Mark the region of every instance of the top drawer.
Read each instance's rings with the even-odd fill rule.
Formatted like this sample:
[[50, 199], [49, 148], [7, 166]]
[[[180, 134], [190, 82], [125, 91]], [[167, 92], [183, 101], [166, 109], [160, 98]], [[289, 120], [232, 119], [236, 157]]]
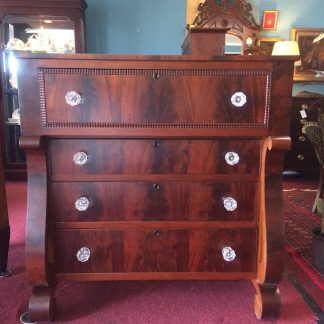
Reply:
[[238, 124], [246, 124], [256, 127], [265, 127], [268, 122], [268, 117], [271, 79], [267, 70], [226, 70], [212, 69], [208, 70], [196, 69], [152, 70], [148, 69], [40, 69], [41, 106], [44, 126], [64, 127], [79, 124], [86, 126], [118, 127], [123, 126], [137, 127], [164, 126], [193, 126], [204, 127], [210, 125], [234, 126]]

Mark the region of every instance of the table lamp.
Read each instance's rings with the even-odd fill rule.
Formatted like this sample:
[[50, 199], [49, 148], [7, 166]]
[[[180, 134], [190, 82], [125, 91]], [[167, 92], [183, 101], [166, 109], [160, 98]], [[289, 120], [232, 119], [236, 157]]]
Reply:
[[[283, 55], [297, 56], [300, 56], [300, 53], [298, 43], [295, 41], [277, 41], [279, 42], [275, 42], [272, 52], [273, 57], [274, 56]], [[296, 66], [300, 66], [301, 64], [301, 60], [297, 60], [294, 65]]]

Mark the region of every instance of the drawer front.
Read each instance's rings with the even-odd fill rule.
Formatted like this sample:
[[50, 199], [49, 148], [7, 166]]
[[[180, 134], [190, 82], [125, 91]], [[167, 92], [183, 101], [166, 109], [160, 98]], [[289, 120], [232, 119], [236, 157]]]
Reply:
[[[125, 70], [119, 69], [103, 70], [81, 69], [44, 69], [42, 74], [41, 91], [41, 101], [44, 105], [43, 109], [44, 121], [49, 126], [65, 126], [69, 123], [84, 123], [96, 126], [114, 125], [125, 126], [133, 126], [157, 124], [175, 125], [184, 124], [200, 125], [220, 123], [239, 124], [243, 123], [263, 126], [267, 126], [269, 103], [270, 86], [269, 71], [263, 70], [192, 70]], [[66, 99], [66, 94], [74, 90], [81, 97], [75, 98], [75, 92], [72, 102]], [[46, 88], [46, 97], [42, 98]]]
[[202, 229], [190, 231], [190, 245], [189, 250], [190, 260], [189, 269], [193, 272], [256, 272], [257, 252], [257, 233], [255, 229], [226, 229], [208, 230]]
[[[61, 174], [142, 174], [234, 174], [259, 175], [261, 141], [255, 140], [184, 140], [152, 139], [146, 140], [96, 139], [54, 139], [49, 141], [49, 157], [50, 171], [52, 175]], [[225, 159], [231, 156], [229, 152], [237, 153], [238, 160], [236, 164], [229, 164]], [[81, 152], [85, 157], [81, 165], [75, 159]]]
[[124, 267], [123, 262], [124, 249], [123, 246], [123, 231], [115, 230], [71, 230], [55, 230], [55, 264], [57, 273], [85, 273], [108, 272], [122, 272]]
[[320, 168], [315, 152], [314, 153], [310, 151], [305, 151], [298, 149], [293, 149], [293, 150], [286, 153], [284, 165], [284, 169], [287, 170], [304, 173], [305, 174], [314, 175], [318, 175], [320, 170]]
[[179, 229], [155, 229], [149, 230], [56, 230], [55, 235], [55, 245], [56, 273], [93, 273], [142, 272], [254, 272], [256, 268], [257, 237], [255, 229], [216, 229], [212, 230], [206, 229], [197, 230]]
[[168, 182], [164, 181], [155, 183], [149, 182], [82, 182], [68, 183], [58, 182], [52, 184], [52, 196], [54, 215], [54, 220], [62, 222], [103, 221], [168, 221], [177, 220], [206, 221], [243, 221], [257, 219], [259, 183], [253, 182], [232, 182], [226, 183], [204, 182]]

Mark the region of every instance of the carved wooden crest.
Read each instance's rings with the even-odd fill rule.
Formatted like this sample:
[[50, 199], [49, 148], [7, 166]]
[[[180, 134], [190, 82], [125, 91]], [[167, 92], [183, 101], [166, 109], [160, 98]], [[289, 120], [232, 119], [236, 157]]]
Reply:
[[238, 36], [244, 43], [248, 36], [254, 39], [260, 30], [260, 25], [256, 23], [255, 19], [252, 12], [253, 10], [252, 5], [244, 0], [206, 0], [206, 1], [198, 5], [198, 14], [190, 27], [195, 26], [195, 27], [216, 28], [230, 28], [229, 33]]

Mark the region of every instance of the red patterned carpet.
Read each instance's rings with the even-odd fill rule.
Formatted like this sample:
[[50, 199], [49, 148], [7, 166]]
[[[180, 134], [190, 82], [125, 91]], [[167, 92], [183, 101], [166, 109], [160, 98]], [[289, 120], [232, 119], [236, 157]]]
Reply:
[[289, 180], [284, 183], [284, 213], [286, 249], [288, 254], [287, 261], [287, 268], [294, 274], [317, 304], [324, 310], [324, 271], [319, 271], [314, 264], [311, 245], [312, 239], [312, 228], [319, 227], [321, 220], [317, 214], [312, 213], [312, 208], [316, 194], [316, 182], [312, 181], [302, 181], [298, 180]]

